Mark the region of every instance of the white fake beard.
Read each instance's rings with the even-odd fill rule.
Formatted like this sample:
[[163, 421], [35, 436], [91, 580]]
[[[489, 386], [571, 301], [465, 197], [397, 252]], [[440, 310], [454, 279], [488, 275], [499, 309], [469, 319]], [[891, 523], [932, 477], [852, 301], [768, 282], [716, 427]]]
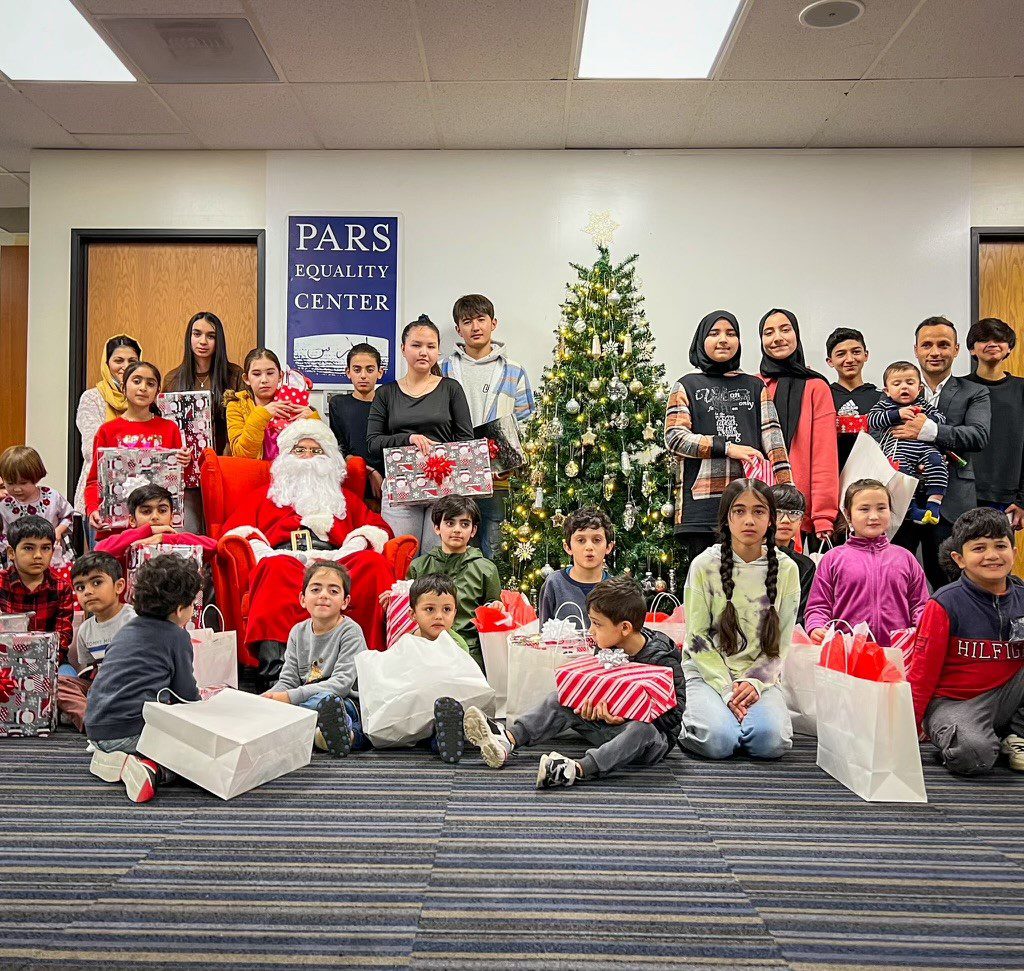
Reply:
[[292, 507], [300, 517], [302, 525], [310, 529], [322, 540], [328, 540], [334, 519], [345, 517], [347, 509], [341, 486], [346, 471], [343, 462], [326, 454], [306, 459], [285, 452], [274, 460], [271, 469], [271, 486], [267, 493], [268, 498], [280, 507]]

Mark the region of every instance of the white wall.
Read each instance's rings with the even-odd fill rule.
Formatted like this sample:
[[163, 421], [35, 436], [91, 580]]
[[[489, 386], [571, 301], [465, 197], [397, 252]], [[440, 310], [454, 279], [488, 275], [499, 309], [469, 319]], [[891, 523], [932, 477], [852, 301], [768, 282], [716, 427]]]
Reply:
[[[186, 153], [36, 152], [32, 162], [29, 394], [29, 439], [41, 449], [57, 484], [65, 478], [70, 229], [105, 227], [267, 227], [267, 334], [270, 345], [284, 351], [287, 213], [397, 211], [404, 217], [402, 321], [426, 311], [445, 329], [455, 297], [476, 290], [492, 296], [510, 350], [536, 374], [549, 359], [570, 260], [591, 263], [596, 251], [581, 230], [591, 210], [609, 208], [621, 226], [612, 247], [613, 258], [637, 252], [650, 321], [671, 378], [684, 371], [693, 325], [708, 310], [723, 308], [738, 314], [745, 336], [744, 366], [757, 368], [756, 321], [769, 306], [789, 306], [801, 320], [809, 364], [823, 368], [824, 336], [840, 323], [860, 327], [868, 334], [875, 374], [890, 360], [910, 354], [913, 327], [923, 316], [941, 312], [965, 323], [969, 307], [969, 231], [972, 221], [971, 150], [770, 152]], [[1014, 171], [1024, 174], [1024, 152], [986, 156], [987, 213]]]

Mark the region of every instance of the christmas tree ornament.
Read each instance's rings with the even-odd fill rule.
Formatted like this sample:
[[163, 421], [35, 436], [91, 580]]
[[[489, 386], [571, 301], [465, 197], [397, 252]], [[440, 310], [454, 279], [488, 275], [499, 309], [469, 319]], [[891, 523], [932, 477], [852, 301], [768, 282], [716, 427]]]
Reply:
[[526, 539], [530, 537], [532, 531], [529, 525], [523, 524], [517, 529], [517, 534], [520, 539]]
[[570, 459], [570, 461], [566, 464], [564, 471], [566, 476], [571, 479], [575, 479], [579, 474], [579, 466], [575, 461]]
[[654, 581], [652, 572], [648, 569], [641, 584], [643, 592], [647, 595], [650, 595], [654, 590]]
[[611, 216], [610, 210], [590, 212], [588, 222], [583, 231], [592, 237], [594, 244], [600, 247], [608, 247], [611, 243], [615, 232], [620, 226]]
[[675, 595], [676, 591], [676, 571], [674, 567], [669, 570], [669, 592]]
[[613, 289], [608, 294], [608, 302], [614, 304], [618, 304], [621, 300], [621, 296], [617, 290]]
[[596, 435], [593, 430], [589, 425], [587, 430], [581, 437], [581, 443], [583, 447], [593, 447], [596, 442]]
[[601, 391], [602, 385], [602, 380], [598, 377], [593, 377], [588, 384], [588, 389], [591, 394], [597, 394]]
[[674, 504], [671, 502], [665, 502], [660, 509], [660, 514], [664, 519], [669, 520], [673, 517], [675, 510]]
[[609, 381], [607, 393], [610, 400], [615, 401], [623, 401], [627, 396], [628, 392], [626, 386], [617, 374]]
[[544, 470], [540, 465], [536, 465], [531, 471], [530, 478], [531, 485], [535, 487], [543, 485], [544, 481]]
[[602, 348], [600, 340], [597, 334], [595, 333], [592, 340], [591, 355], [596, 359], [601, 357], [602, 352]]
[[554, 529], [561, 531], [566, 520], [566, 517], [560, 506], [551, 517], [551, 524]]
[[606, 500], [610, 501], [613, 497], [616, 489], [615, 478], [613, 475], [608, 474], [604, 476], [603, 483], [603, 493]]
[[663, 402], [666, 398], [666, 392], [664, 388], [660, 386], [654, 389], [653, 396], [656, 402]]
[[555, 441], [563, 436], [564, 427], [560, 419], [555, 415], [548, 423], [546, 429], [546, 435], [550, 440]]
[[644, 468], [643, 472], [641, 476], [640, 491], [645, 497], [650, 498], [656, 490], [656, 484], [653, 476], [649, 468]]
[[644, 388], [644, 384], [639, 379], [635, 378], [630, 381], [628, 388], [629, 392], [635, 395], [640, 394]]
[[633, 350], [632, 336], [627, 331], [622, 341], [622, 351], [623, 355], [631, 355]]
[[657, 431], [649, 420], [642, 431], [642, 436], [645, 441], [652, 442], [656, 440]]
[[533, 556], [535, 551], [535, 547], [533, 543], [527, 540], [518, 543], [514, 554], [516, 558], [523, 562], [530, 560]]
[[542, 510], [543, 508], [544, 492], [542, 486], [536, 486], [535, 495], [533, 506], [532, 508], [536, 511]]
[[623, 523], [627, 531], [632, 530], [636, 524], [636, 519], [637, 513], [636, 508], [632, 502], [627, 502], [623, 511]]
[[579, 413], [581, 407], [579, 402], [572, 396], [565, 404], [565, 409], [568, 414], [575, 415]]
[[587, 324], [585, 319], [581, 316], [577, 316], [572, 325], [572, 330], [577, 334], [581, 334], [585, 332]]
[[667, 588], [667, 583], [664, 578], [658, 577], [655, 583], [655, 590], [659, 593], [666, 592]]
[[624, 430], [628, 427], [629, 419], [625, 412], [621, 411], [615, 416], [612, 422], [614, 427], [619, 430]]
[[620, 456], [620, 469], [624, 475], [629, 475], [632, 468], [630, 457], [627, 451], [623, 450]]
[[545, 563], [541, 568], [540, 573], [542, 578], [546, 579], [554, 573], [555, 571], [554, 567], [549, 563]]

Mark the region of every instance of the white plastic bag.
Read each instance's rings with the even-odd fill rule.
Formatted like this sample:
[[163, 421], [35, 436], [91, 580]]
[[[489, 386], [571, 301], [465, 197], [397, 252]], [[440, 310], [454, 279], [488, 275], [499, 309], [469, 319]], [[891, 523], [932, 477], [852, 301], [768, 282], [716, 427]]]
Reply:
[[507, 705], [509, 666], [509, 639], [512, 634], [530, 635], [539, 633], [539, 620], [533, 620], [509, 632], [480, 632], [479, 637], [487, 680], [495, 691], [496, 718], [507, 718]]
[[892, 515], [887, 537], [891, 540], [903, 521], [919, 483], [917, 479], [895, 470], [877, 442], [866, 432], [859, 432], [841, 473], [839, 495], [841, 508], [848, 488], [854, 481], [865, 478], [881, 481], [890, 492]]
[[138, 751], [225, 801], [310, 763], [317, 718], [315, 711], [227, 688], [206, 700], [184, 704], [145, 703], [143, 709], [145, 725], [138, 744]]
[[363, 651], [356, 658], [362, 726], [365, 734], [376, 748], [409, 745], [430, 736], [433, 730], [433, 706], [438, 697], [451, 696], [466, 706], [476, 706], [493, 715], [495, 693], [470, 655], [461, 649], [446, 631], [433, 641], [414, 634], [405, 635], [386, 651]]
[[792, 643], [783, 661], [780, 684], [790, 715], [794, 733], [816, 737], [816, 704], [814, 671], [821, 655], [821, 646], [811, 642], [802, 627], [796, 626], [794, 630]]

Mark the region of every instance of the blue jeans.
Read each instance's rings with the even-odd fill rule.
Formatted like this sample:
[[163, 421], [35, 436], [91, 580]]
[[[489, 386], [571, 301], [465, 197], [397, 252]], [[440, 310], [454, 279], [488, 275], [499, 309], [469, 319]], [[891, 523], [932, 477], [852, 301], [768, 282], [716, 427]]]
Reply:
[[750, 707], [744, 720], [740, 723], [720, 695], [701, 678], [687, 678], [682, 744], [685, 748], [709, 759], [724, 759], [732, 757], [740, 748], [753, 758], [772, 759], [780, 757], [792, 748], [792, 726], [785, 700], [780, 689], [776, 686], [766, 688], [757, 702]]
[[[371, 747], [362, 730], [359, 712], [359, 708], [351, 698], [347, 697], [343, 699], [346, 710], [352, 722], [354, 735], [353, 750], [359, 750]], [[317, 693], [298, 706], [306, 709], [317, 710], [320, 704], [328, 698], [332, 697], [333, 693], [325, 691]]]
[[494, 559], [495, 555], [501, 548], [501, 525], [506, 519], [505, 502], [507, 491], [496, 491], [491, 497], [480, 497], [476, 499], [481, 517], [480, 527], [472, 543], [480, 548], [484, 556], [489, 559]]

